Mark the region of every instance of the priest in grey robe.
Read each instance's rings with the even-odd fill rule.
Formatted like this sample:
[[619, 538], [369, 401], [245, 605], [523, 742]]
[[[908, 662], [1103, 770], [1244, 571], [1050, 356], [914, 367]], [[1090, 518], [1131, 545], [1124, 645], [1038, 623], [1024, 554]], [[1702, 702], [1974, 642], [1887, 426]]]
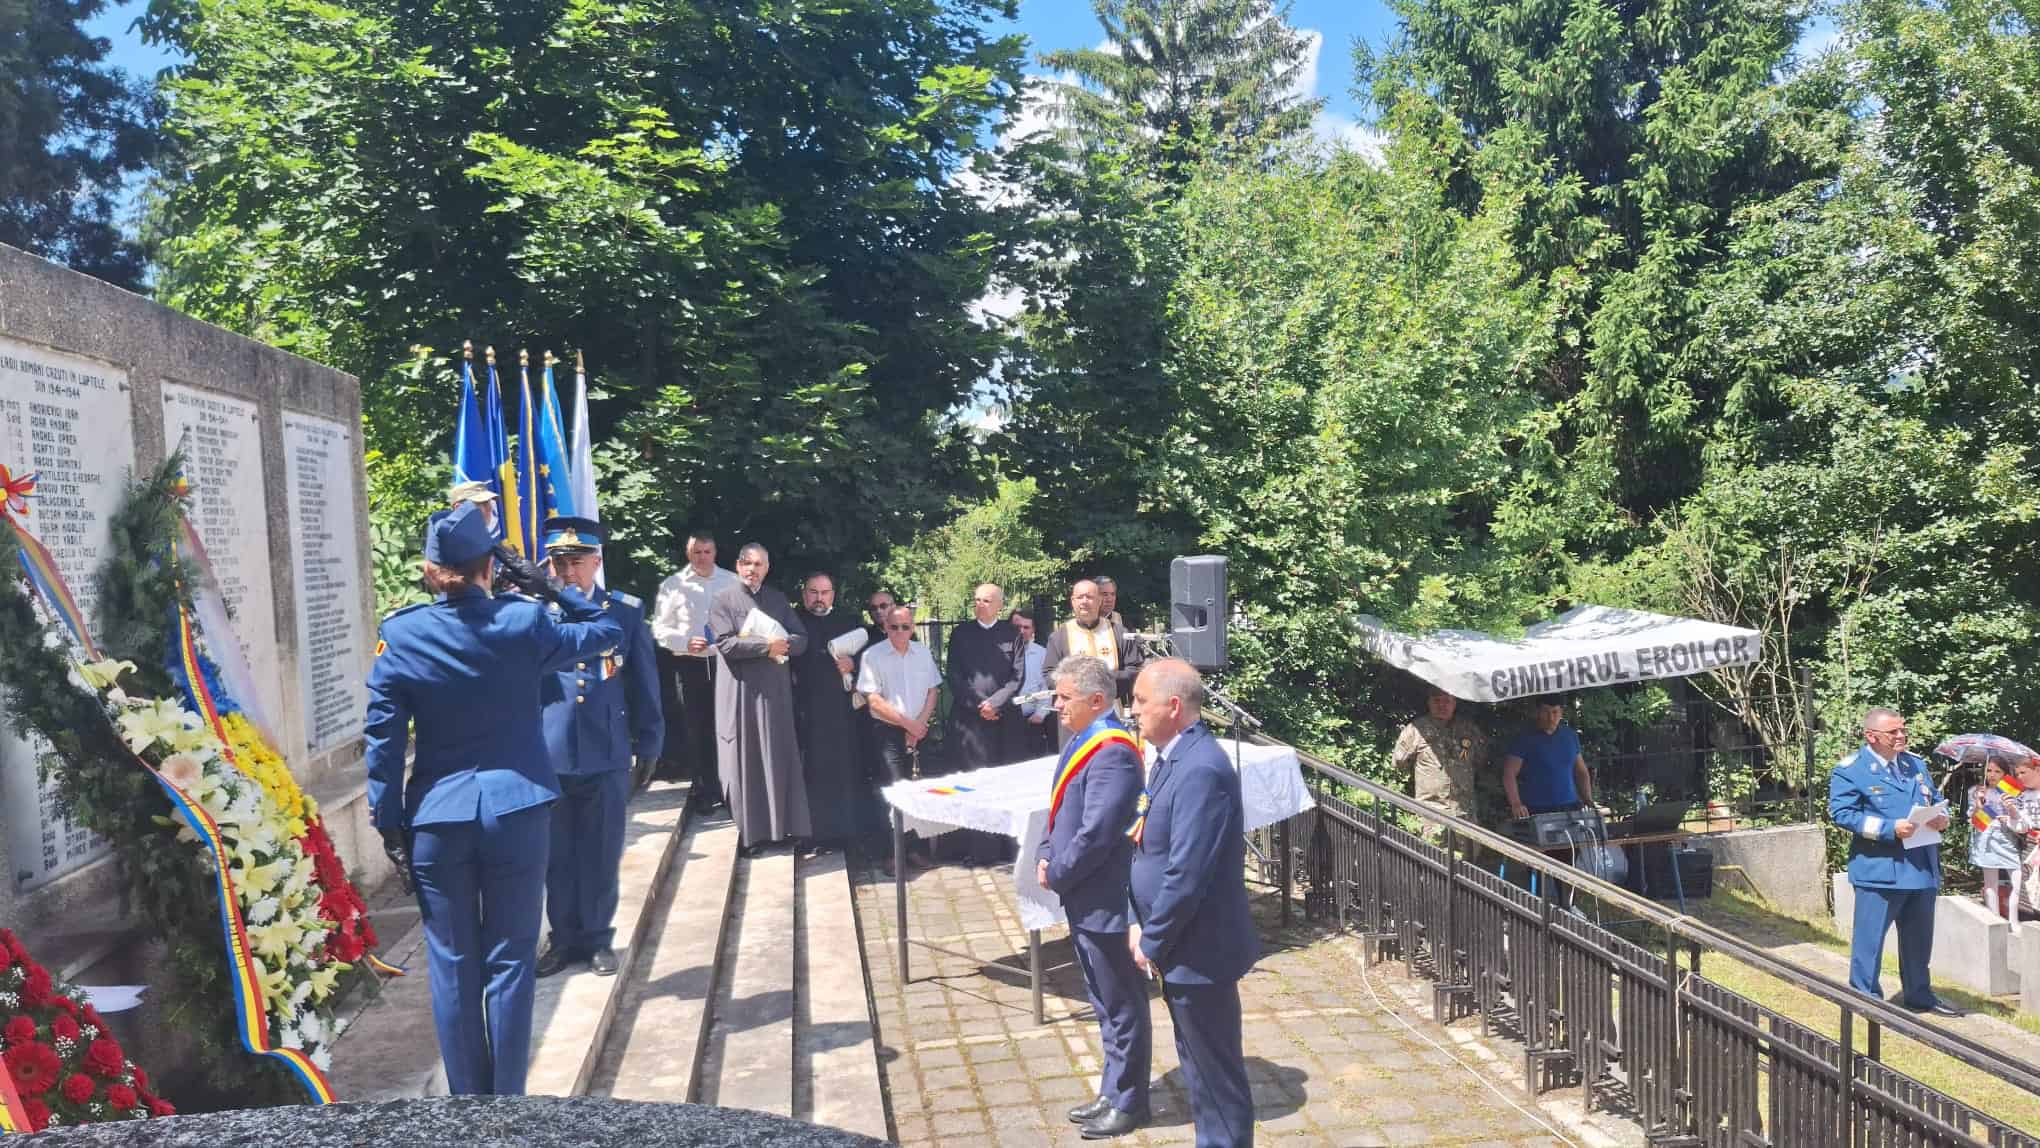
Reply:
[[720, 590], [711, 602], [708, 619], [720, 664], [716, 687], [716, 723], [719, 775], [746, 856], [753, 855], [767, 843], [808, 838], [812, 830], [793, 704], [791, 660], [806, 651], [807, 635], [784, 594], [763, 584], [771, 561], [765, 547], [752, 542], [741, 549], [735, 566], [740, 584]]

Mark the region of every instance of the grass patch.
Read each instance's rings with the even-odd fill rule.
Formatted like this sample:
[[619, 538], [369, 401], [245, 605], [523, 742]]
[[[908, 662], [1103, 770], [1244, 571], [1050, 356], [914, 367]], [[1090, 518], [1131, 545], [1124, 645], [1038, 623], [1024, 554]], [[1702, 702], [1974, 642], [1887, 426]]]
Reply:
[[[1961, 1063], [1910, 1040], [1887, 1032], [1882, 1045], [1882, 1062], [1932, 1088], [2029, 1134], [2040, 1134], [2040, 1097], [2007, 1086], [2001, 1078]], [[1707, 979], [1830, 1039], [1839, 1039], [1839, 1012], [1834, 1004], [1726, 955], [1710, 953], [1702, 961], [1701, 972]], [[1697, 904], [1695, 916], [1760, 948], [1795, 943], [1813, 944], [1846, 956], [1849, 947], [1841, 938], [1815, 924], [1777, 912], [1748, 897], [1719, 889], [1708, 902]], [[1973, 1013], [2006, 1021], [2025, 1031], [2040, 1034], [2040, 1021], [1989, 997], [1937, 982], [1935, 992]], [[1895, 960], [1885, 961], [1885, 977], [1897, 977]], [[1858, 1050], [1865, 1038], [1859, 1027]]]

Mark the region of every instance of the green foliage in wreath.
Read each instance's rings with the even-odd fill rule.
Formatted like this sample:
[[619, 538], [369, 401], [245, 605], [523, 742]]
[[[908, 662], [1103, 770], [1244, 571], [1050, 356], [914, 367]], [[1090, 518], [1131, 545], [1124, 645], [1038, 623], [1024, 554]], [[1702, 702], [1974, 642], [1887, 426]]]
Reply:
[[[18, 735], [40, 734], [54, 749], [41, 762], [42, 777], [53, 782], [60, 811], [109, 842], [139, 919], [168, 945], [169, 959], [152, 991], [166, 1006], [165, 1020], [193, 1038], [199, 1067], [211, 1085], [231, 1092], [241, 1107], [301, 1101], [302, 1089], [279, 1064], [246, 1054], [239, 1042], [214, 885], [197, 849], [178, 840], [167, 800], [154, 780], [136, 763], [92, 692], [71, 681], [70, 648], [36, 610], [18, 576], [0, 594], [0, 678], [9, 698], [8, 719]], [[111, 519], [111, 547], [96, 576], [98, 635], [104, 655], [133, 661], [140, 668], [128, 679], [138, 694], [170, 697], [175, 690], [163, 665], [168, 622], [178, 590], [167, 561], [175, 520], [174, 491], [179, 460], [174, 456], [151, 476], [132, 485]], [[0, 529], [0, 571], [19, 572], [19, 544], [12, 530]]]

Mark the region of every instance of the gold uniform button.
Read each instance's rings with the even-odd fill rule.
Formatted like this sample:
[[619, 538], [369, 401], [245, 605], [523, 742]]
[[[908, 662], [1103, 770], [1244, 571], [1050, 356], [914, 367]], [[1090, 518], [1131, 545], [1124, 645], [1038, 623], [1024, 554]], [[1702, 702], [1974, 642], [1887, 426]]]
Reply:
[[584, 670], [587, 668], [587, 664], [584, 662], [578, 662], [577, 665], [577, 669]]
[[578, 696], [578, 694], [576, 699], [577, 703], [585, 703], [585, 696]]

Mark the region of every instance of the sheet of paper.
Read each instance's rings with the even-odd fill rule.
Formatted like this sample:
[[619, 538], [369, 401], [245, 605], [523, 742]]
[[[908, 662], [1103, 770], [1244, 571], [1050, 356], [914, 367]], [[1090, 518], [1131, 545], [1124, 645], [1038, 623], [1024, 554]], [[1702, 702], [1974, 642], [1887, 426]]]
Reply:
[[1942, 839], [1941, 832], [1927, 828], [1926, 823], [1937, 816], [1948, 816], [1949, 805], [1945, 801], [1934, 806], [1915, 805], [1906, 817], [1916, 826], [1913, 834], [1901, 843], [1908, 849], [1939, 843]]

